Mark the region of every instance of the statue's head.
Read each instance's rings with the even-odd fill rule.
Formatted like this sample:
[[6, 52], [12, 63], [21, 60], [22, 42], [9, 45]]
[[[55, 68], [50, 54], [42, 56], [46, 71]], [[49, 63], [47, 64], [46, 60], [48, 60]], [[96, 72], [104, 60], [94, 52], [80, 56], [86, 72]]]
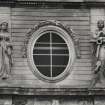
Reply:
[[104, 27], [104, 20], [100, 20], [97, 22], [97, 26], [99, 29], [103, 29]]
[[8, 23], [6, 22], [2, 22], [0, 25], [0, 40], [1, 42], [4, 38], [6, 40], [4, 41], [9, 41], [9, 38], [10, 34], [8, 32]]
[[8, 23], [6, 22], [4, 22], [0, 24], [1, 31], [2, 30], [7, 32], [8, 30]]

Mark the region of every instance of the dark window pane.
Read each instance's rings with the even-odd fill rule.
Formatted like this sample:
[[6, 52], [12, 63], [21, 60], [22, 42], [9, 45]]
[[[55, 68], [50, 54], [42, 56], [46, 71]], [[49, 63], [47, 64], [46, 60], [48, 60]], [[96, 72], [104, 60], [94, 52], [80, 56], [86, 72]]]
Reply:
[[42, 73], [44, 76], [51, 77], [50, 72], [50, 67], [37, 67], [40, 73]]
[[52, 59], [52, 65], [62, 65], [60, 66], [64, 65], [67, 65], [68, 63], [69, 57], [67, 56], [53, 56]]
[[61, 47], [67, 49], [67, 45], [65, 44], [52, 44], [52, 47], [58, 47], [56, 48], [60, 47], [61, 49]]
[[50, 33], [46, 33], [44, 34], [40, 37], [39, 38], [37, 41], [38, 42], [50, 42]]
[[61, 49], [57, 50], [52, 50], [52, 54], [69, 54], [69, 51], [65, 49]]
[[34, 51], [33, 49], [33, 54], [50, 54], [50, 50], [48, 50], [46, 49], [47, 50], [42, 49], [44, 50], [40, 49], [35, 49]]
[[65, 67], [53, 67], [52, 69], [53, 73], [52, 71], [52, 76], [55, 77], [61, 74], [65, 69]]
[[47, 55], [33, 55], [33, 57], [35, 65], [50, 65], [50, 55], [46, 56]]
[[48, 47], [49, 49], [50, 45], [51, 44], [36, 44], [34, 45], [34, 49], [35, 49], [39, 47], [39, 48], [43, 48], [46, 47], [44, 48]]
[[55, 33], [52, 33], [52, 42], [55, 43], [65, 43], [65, 42], [60, 36]]

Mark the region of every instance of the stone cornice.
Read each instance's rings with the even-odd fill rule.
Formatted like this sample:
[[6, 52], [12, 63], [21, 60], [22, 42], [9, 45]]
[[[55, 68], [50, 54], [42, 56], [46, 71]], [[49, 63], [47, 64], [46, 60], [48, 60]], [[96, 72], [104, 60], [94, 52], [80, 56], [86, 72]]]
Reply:
[[43, 88], [22, 88], [16, 87], [12, 88], [6, 87], [8, 88], [3, 87], [1, 88], [0, 89], [0, 94], [6, 94], [10, 95], [8, 94], [19, 95], [48, 95], [52, 96], [55, 95], [56, 96], [57, 95], [62, 96], [66, 95], [67, 96], [92, 96], [97, 95], [98, 96], [105, 95], [105, 89], [100, 88], [102, 89], [94, 89], [80, 88], [67, 88], [69, 89], [65, 88], [49, 88], [51, 89]]
[[73, 8], [84, 8], [99, 7], [105, 7], [105, 0], [65, 0], [65, 2], [60, 0], [48, 0], [50, 1], [46, 0], [0, 0], [0, 6], [7, 6], [16, 7], [14, 6], [21, 7], [28, 7], [43, 8], [60, 8], [58, 9], [62, 8], [66, 9]]

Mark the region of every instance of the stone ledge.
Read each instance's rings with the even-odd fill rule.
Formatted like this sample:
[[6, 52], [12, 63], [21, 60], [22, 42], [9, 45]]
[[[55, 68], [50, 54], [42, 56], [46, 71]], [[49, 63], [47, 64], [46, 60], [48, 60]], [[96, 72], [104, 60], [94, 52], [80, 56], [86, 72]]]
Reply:
[[0, 88], [0, 94], [6, 94], [10, 95], [8, 94], [19, 95], [49, 95], [54, 96], [52, 95], [57, 95], [64, 96], [62, 95], [71, 96], [86, 96], [101, 95], [105, 95], [105, 88], [101, 88], [99, 89], [100, 88], [95, 89], [97, 88], [93, 89], [81, 88], [67, 88], [69, 89], [65, 88], [61, 88], [63, 89], [55, 88], [49, 89], [45, 88], [47, 89], [41, 88], [18, 88], [20, 87], [8, 88], [9, 87], [5, 88], [6, 87], [2, 88], [4, 87]]

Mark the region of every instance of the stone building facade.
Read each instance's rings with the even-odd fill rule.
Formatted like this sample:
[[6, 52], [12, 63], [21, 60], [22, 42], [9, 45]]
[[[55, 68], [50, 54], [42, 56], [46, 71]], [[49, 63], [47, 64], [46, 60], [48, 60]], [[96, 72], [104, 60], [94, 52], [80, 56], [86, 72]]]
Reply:
[[[92, 71], [95, 62], [92, 51], [92, 44], [90, 40], [95, 31], [97, 25], [97, 21], [101, 19], [101, 20], [105, 20], [105, 0], [64, 0], [66, 1], [58, 0], [7, 0], [0, 0], [0, 25], [4, 22], [8, 23], [8, 34], [13, 48], [12, 53], [12, 63], [11, 70], [9, 74], [9, 77], [4, 79], [1, 74], [0, 83], [0, 104], [5, 105], [66, 105], [105, 105], [105, 85], [103, 81], [103, 83], [97, 82], [94, 87], [90, 88], [89, 87], [90, 84], [94, 75]], [[7, 35], [6, 37], [3, 37], [6, 42]], [[0, 32], [0, 41], [2, 40]], [[3, 36], [5, 36], [5, 32], [3, 32]], [[4, 71], [0, 70], [0, 74]], [[3, 60], [4, 64], [6, 62]], [[1, 61], [1, 65], [3, 65]]]

